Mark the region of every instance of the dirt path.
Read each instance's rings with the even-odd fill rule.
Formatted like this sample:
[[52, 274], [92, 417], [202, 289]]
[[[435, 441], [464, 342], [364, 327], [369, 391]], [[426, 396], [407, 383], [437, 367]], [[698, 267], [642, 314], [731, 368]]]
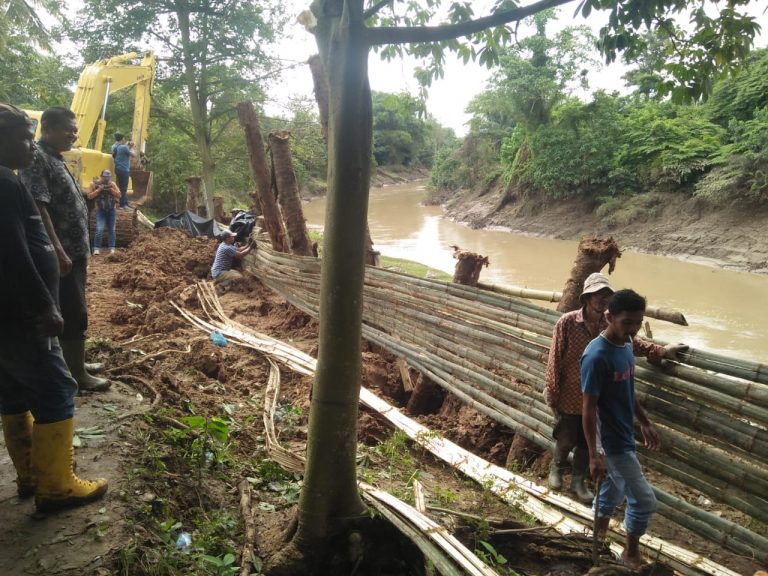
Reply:
[[[224, 558], [241, 550], [243, 527], [239, 524], [238, 483], [245, 477], [252, 484], [259, 556], [266, 554], [289, 520], [300, 486], [300, 478], [277, 471], [265, 451], [262, 424], [263, 395], [269, 369], [266, 359], [251, 351], [232, 346], [220, 348], [178, 316], [168, 302], [173, 299], [193, 310], [199, 306], [186, 288], [205, 275], [216, 243], [208, 239], [189, 239], [178, 231], [164, 230], [141, 236], [130, 249], [95, 258], [89, 270], [90, 333], [95, 340], [88, 354], [107, 363], [118, 381], [108, 393], [82, 395], [77, 399], [76, 429], [89, 429], [98, 435], [86, 437], [74, 453], [82, 477], [104, 476], [110, 480], [110, 492], [100, 503], [34, 520], [32, 502], [16, 499], [11, 465], [4, 447], [0, 445], [0, 511], [4, 530], [0, 531], [0, 576], [42, 575], [185, 574], [217, 574], [200, 557]], [[408, 484], [415, 476], [423, 480], [431, 502], [462, 512], [507, 517], [515, 513], [482, 490], [396, 436], [374, 415], [362, 411], [359, 428], [364, 478], [408, 498]], [[252, 279], [220, 298], [230, 318], [285, 341], [316, 357], [317, 323]], [[589, 550], [575, 550], [553, 538], [494, 540], [475, 526], [460, 525], [451, 515], [440, 519], [457, 530], [468, 543], [486, 537], [519, 573], [546, 573], [557, 563], [559, 574], [583, 574], [588, 566]], [[423, 417], [421, 422], [443, 431], [447, 437], [502, 466], [512, 438], [508, 431], [466, 407], [449, 420], [438, 415]], [[277, 423], [282, 441], [300, 451], [305, 440], [311, 378], [283, 372]], [[363, 384], [399, 407], [407, 400], [393, 357], [371, 346], [364, 353]], [[655, 521], [656, 532], [745, 574], [751, 574], [755, 565], [682, 530]], [[193, 453], [199, 436], [185, 431], [184, 418], [195, 414], [225, 422], [230, 436], [227, 448], [202, 451], [203, 462]], [[182, 530], [192, 534], [193, 551], [176, 550], [175, 542]], [[546, 471], [542, 464], [527, 473], [542, 482]]]

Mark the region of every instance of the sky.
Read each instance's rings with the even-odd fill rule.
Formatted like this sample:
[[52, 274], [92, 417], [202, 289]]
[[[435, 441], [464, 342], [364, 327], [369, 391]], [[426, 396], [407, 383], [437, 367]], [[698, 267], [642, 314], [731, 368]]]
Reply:
[[[472, 62], [466, 64], [448, 55], [444, 78], [436, 81], [429, 89], [427, 101], [427, 111], [443, 125], [452, 128], [459, 137], [466, 134], [470, 117], [465, 111], [472, 98], [484, 89], [492, 71]], [[413, 95], [418, 95], [418, 85], [413, 76], [413, 71], [418, 62], [413, 59], [399, 59], [389, 62], [381, 61], [380, 56], [372, 51], [369, 60], [369, 79], [373, 90], [395, 93], [406, 91]], [[291, 23], [283, 40], [272, 54], [291, 63], [304, 61], [317, 51], [313, 36], [304, 30], [302, 26], [295, 22], [295, 17], [310, 4], [310, 0], [285, 0], [286, 11], [291, 17]], [[287, 115], [285, 104], [290, 97], [298, 95], [313, 98], [311, 75], [307, 66], [298, 64], [269, 89], [269, 100], [264, 108], [268, 116]], [[607, 91], [627, 91], [622, 77], [628, 69], [622, 63], [617, 62], [589, 72], [589, 83], [592, 90], [603, 89]], [[607, 13], [593, 13], [589, 20], [572, 16], [575, 4], [559, 8], [558, 21], [550, 27], [552, 31], [571, 25], [588, 25], [596, 35], [607, 20]], [[496, 0], [476, 0], [472, 5], [476, 16], [488, 15]], [[760, 20], [765, 20], [766, 0], [759, 0], [750, 5], [750, 12]], [[765, 47], [768, 36], [768, 30], [764, 30], [756, 45]]]

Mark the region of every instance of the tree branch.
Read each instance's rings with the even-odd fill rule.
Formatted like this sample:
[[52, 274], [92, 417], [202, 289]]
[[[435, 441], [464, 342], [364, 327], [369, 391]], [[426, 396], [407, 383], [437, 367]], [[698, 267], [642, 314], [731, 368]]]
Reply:
[[365, 11], [363, 15], [363, 19], [366, 20], [370, 18], [379, 12], [384, 7], [392, 2], [392, 0], [380, 0], [379, 2]]
[[451, 25], [415, 27], [390, 27], [372, 28], [367, 31], [367, 37], [370, 45], [421, 43], [437, 42], [466, 36], [490, 28], [511, 22], [518, 21], [547, 9], [570, 3], [576, 0], [540, 0], [530, 5], [496, 13], [486, 17]]

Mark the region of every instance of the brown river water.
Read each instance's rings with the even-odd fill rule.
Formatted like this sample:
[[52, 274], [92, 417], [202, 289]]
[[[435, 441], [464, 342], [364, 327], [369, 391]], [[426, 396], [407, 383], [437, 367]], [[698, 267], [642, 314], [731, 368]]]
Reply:
[[[481, 281], [544, 290], [562, 290], [576, 254], [578, 242], [531, 237], [502, 230], [476, 230], [444, 218], [442, 207], [420, 205], [427, 193], [422, 182], [371, 189], [369, 205], [369, 224], [375, 248], [386, 256], [413, 260], [452, 274], [454, 267], [451, 244], [489, 257], [490, 265], [481, 272]], [[650, 319], [654, 337], [669, 341], [684, 342], [692, 346], [760, 362], [768, 361], [766, 350], [768, 335], [768, 276], [721, 269], [661, 256], [625, 251], [610, 278], [613, 288], [632, 288], [644, 295], [652, 306], [673, 308], [683, 312], [689, 324], [685, 327]], [[325, 200], [318, 199], [304, 205], [304, 213], [310, 228], [323, 228]]]

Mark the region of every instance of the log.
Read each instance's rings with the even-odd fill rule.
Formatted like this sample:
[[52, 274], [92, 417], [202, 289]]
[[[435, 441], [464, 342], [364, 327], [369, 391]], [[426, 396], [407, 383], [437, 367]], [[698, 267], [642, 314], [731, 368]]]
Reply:
[[215, 196], [212, 198], [213, 210], [213, 219], [219, 222], [226, 223], [229, 221], [224, 214], [224, 198], [219, 196]]
[[621, 255], [621, 250], [612, 237], [605, 239], [593, 237], [588, 237], [581, 240], [579, 244], [577, 256], [563, 291], [563, 296], [557, 308], [559, 312], [566, 312], [578, 309], [581, 305], [580, 297], [585, 279], [592, 273], [600, 272], [607, 263], [609, 267], [609, 274], [614, 270], [616, 261]]
[[269, 147], [271, 151], [274, 180], [277, 190], [277, 196], [283, 218], [286, 225], [290, 249], [292, 253], [305, 256], [313, 256], [312, 244], [307, 229], [300, 198], [297, 180], [294, 172], [290, 146], [290, 133], [286, 131], [274, 131], [268, 136]]
[[256, 183], [257, 197], [260, 208], [260, 212], [264, 217], [265, 227], [269, 235], [273, 249], [280, 252], [288, 252], [289, 248], [281, 215], [272, 190], [272, 179], [268, 165], [258, 118], [252, 102], [239, 102], [236, 107], [240, 124], [244, 131], [252, 172]]
[[457, 261], [453, 278], [454, 283], [471, 286], [476, 286], [479, 280], [480, 273], [483, 267], [488, 267], [489, 263], [488, 257], [462, 249], [457, 246], [451, 246], [454, 249], [453, 256]]

